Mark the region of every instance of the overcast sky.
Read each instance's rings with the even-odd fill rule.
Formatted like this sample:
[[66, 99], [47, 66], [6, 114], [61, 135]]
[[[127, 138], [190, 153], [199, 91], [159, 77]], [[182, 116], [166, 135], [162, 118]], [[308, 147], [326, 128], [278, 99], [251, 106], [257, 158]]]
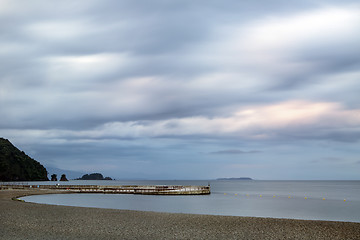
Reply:
[[105, 175], [117, 178], [168, 179], [209, 179], [221, 177], [251, 177], [257, 179], [360, 179], [360, 1], [329, 0], [307, 1], [262, 0], [256, 1], [234, 0], [211, 1], [207, 0], [147, 0], [141, 1], [127, 0], [41, 1], [0, 0], [0, 136], [8, 139], [19, 148], [46, 166], [85, 172], [101, 172]]

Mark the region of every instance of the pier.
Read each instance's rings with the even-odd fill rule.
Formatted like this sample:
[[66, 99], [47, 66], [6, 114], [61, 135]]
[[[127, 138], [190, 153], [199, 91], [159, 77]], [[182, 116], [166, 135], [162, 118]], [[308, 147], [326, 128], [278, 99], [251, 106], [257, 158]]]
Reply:
[[0, 185], [0, 190], [5, 189], [31, 189], [58, 190], [63, 192], [66, 191], [74, 193], [93, 193], [116, 194], [132, 194], [155, 195], [203, 195], [210, 194], [210, 186], [190, 186], [168, 185], [153, 185], [149, 186], [145, 185], [133, 185], [113, 186], [91, 185], [17, 185]]

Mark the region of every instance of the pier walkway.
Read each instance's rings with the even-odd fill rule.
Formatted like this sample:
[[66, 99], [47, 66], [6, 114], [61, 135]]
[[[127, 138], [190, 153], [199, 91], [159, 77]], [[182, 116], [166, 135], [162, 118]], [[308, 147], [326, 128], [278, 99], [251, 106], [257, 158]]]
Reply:
[[189, 186], [167, 185], [153, 185], [149, 186], [145, 185], [140, 186], [138, 185], [112, 186], [92, 185], [0, 185], [0, 189], [30, 189], [34, 188], [39, 189], [47, 189], [63, 191], [67, 191], [77, 193], [97, 193], [120, 194], [136, 194], [159, 195], [201, 195], [210, 194], [210, 186]]

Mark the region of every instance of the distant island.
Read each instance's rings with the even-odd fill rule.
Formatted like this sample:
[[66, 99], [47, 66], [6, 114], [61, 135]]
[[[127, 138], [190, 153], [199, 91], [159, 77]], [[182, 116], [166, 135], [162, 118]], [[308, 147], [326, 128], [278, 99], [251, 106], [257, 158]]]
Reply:
[[27, 155], [22, 151], [15, 147], [8, 139], [0, 138], [0, 181], [48, 181], [47, 172], [46, 168], [41, 164]]
[[215, 180], [254, 180], [252, 178], [246, 177], [242, 177], [238, 178], [218, 178]]
[[113, 179], [109, 177], [105, 177], [105, 179], [101, 173], [92, 173], [90, 174], [86, 174], [84, 175], [80, 178], [74, 179], [77, 180], [111, 180]]

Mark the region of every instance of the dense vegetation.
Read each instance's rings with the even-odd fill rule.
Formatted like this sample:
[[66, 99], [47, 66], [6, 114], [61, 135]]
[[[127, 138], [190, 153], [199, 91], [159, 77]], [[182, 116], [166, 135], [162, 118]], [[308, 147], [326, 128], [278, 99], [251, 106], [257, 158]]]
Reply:
[[9, 140], [0, 137], [0, 181], [48, 181], [47, 172], [44, 166], [35, 160], [31, 158], [22, 151], [15, 147]]
[[86, 174], [82, 176], [83, 177], [76, 179], [79, 180], [113, 180], [109, 177], [105, 177], [105, 179], [101, 173], [92, 173], [90, 174]]
[[51, 181], [57, 181], [57, 174], [52, 174], [51, 177]]
[[60, 180], [61, 181], [68, 181], [68, 179], [67, 179], [65, 174], [62, 174]]

